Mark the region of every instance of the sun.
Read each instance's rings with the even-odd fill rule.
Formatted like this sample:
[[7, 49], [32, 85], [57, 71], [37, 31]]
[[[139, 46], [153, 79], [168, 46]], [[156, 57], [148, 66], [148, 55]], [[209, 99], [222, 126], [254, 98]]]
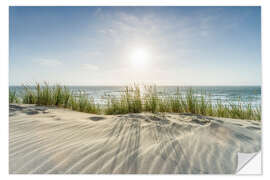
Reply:
[[147, 49], [143, 48], [136, 48], [138, 49], [134, 49], [131, 53], [130, 57], [132, 65], [137, 68], [141, 68], [145, 67], [145, 66], [149, 60], [149, 51], [148, 53]]

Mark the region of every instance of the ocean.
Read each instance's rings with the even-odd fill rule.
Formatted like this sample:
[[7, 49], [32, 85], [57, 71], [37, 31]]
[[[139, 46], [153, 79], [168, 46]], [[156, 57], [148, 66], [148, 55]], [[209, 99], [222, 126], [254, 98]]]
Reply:
[[[203, 93], [209, 94], [214, 103], [218, 100], [225, 104], [229, 102], [232, 103], [236, 103], [240, 102], [246, 104], [251, 104], [253, 108], [261, 105], [261, 87], [259, 86], [157, 86], [158, 95], [163, 96], [166, 94], [173, 95], [177, 93], [177, 88], [179, 88], [180, 92], [184, 94], [190, 87], [195, 91], [195, 95], [199, 96]], [[70, 90], [74, 92], [74, 94], [79, 94], [81, 90], [81, 92], [86, 93], [89, 97], [93, 97], [96, 103], [102, 104], [106, 103], [106, 97], [111, 96], [120, 97], [121, 94], [126, 86], [67, 86]], [[20, 97], [23, 90], [23, 86], [10, 86], [10, 90], [16, 90], [19, 97]]]

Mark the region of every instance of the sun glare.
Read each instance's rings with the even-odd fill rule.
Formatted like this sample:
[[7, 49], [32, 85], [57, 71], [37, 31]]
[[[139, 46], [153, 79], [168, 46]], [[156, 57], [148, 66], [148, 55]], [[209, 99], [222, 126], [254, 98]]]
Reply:
[[146, 64], [148, 60], [149, 62], [149, 55], [146, 49], [141, 48], [133, 50], [133, 52], [131, 54], [131, 61], [133, 66], [143, 68]]

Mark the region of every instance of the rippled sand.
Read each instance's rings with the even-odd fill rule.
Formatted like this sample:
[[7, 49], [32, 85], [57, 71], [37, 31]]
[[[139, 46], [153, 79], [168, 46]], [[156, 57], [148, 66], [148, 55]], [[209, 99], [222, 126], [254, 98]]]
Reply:
[[96, 115], [71, 111], [66, 109], [29, 105], [15, 105], [10, 105], [9, 136], [9, 172], [13, 174], [21, 173], [56, 174], [94, 174], [98, 173], [105, 174], [125, 174], [129, 173], [136, 174], [154, 174], [209, 173], [213, 174], [226, 173], [235, 173], [237, 166], [237, 152], [249, 153], [259, 151], [261, 146], [261, 124], [257, 121], [239, 120], [198, 116], [189, 114], [180, 114], [168, 113], [164, 115], [156, 115], [149, 113], [132, 114], [122, 115]]

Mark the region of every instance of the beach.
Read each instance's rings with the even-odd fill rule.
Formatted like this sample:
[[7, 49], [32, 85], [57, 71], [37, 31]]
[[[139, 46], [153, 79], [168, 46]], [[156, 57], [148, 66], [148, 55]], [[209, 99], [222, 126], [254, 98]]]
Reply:
[[261, 121], [222, 118], [204, 116], [187, 113], [132, 113], [120, 115], [99, 115], [73, 111], [68, 109], [53, 107], [19, 104], [9, 104], [9, 173], [14, 174], [126, 174], [235, 174], [237, 167], [237, 152], [248, 153], [258, 152], [261, 148]]

